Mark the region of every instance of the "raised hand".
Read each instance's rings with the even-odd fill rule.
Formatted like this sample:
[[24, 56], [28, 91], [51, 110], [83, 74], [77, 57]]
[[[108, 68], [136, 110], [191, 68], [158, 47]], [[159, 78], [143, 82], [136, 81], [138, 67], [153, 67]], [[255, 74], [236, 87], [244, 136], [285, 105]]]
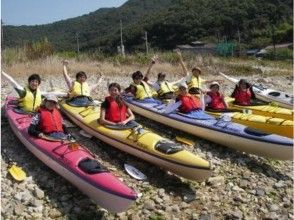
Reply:
[[68, 66], [69, 62], [68, 60], [63, 60], [62, 63], [64, 66]]

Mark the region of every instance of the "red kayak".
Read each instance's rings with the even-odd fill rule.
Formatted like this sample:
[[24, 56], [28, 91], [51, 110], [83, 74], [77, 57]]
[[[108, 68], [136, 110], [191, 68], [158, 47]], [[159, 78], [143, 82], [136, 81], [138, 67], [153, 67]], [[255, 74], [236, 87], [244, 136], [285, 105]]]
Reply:
[[84, 147], [76, 142], [72, 143], [68, 141], [51, 141], [33, 137], [28, 134], [27, 129], [31, 121], [32, 115], [20, 113], [17, 108], [14, 97], [7, 97], [5, 104], [5, 112], [12, 130], [19, 139], [34, 155], [49, 167], [69, 181], [92, 199], [100, 206], [112, 212], [121, 212], [126, 210], [137, 198], [136, 193], [130, 188], [120, 181], [96, 161], [93, 154]]

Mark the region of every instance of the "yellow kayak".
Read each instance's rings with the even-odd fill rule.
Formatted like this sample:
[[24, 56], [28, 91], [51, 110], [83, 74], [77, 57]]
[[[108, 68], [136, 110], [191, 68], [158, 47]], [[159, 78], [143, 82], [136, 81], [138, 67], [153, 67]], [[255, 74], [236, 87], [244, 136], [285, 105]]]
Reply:
[[272, 105], [271, 104], [263, 105], [262, 105], [242, 106], [234, 104], [234, 98], [226, 97], [225, 100], [228, 103], [229, 107], [230, 108], [242, 110], [244, 109], [251, 110], [253, 114], [266, 116], [284, 119], [289, 120], [293, 120], [294, 114], [294, 110], [289, 109]]
[[291, 120], [287, 120], [279, 118], [275, 118], [259, 115], [251, 114], [247, 114], [238, 112], [234, 112], [224, 113], [207, 111], [208, 114], [218, 117], [224, 114], [229, 116], [233, 122], [241, 124], [267, 133], [276, 134], [287, 137], [292, 138], [293, 138], [293, 128], [294, 122]]
[[131, 129], [120, 130], [116, 129], [112, 129], [99, 124], [97, 121], [100, 115], [100, 107], [96, 106], [82, 107], [75, 107], [68, 105], [65, 101], [61, 101], [60, 105], [62, 112], [66, 114], [70, 119], [86, 132], [111, 145], [121, 150], [131, 154], [172, 172], [173, 173], [188, 179], [202, 181], [209, 177], [211, 174], [212, 170], [209, 162], [190, 152], [184, 149], [182, 146], [148, 130], [138, 127]]

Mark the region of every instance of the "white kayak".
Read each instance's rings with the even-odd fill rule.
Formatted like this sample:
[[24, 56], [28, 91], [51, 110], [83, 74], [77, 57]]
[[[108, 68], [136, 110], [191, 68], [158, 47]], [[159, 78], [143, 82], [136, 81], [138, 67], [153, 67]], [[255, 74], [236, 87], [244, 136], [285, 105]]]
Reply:
[[[293, 109], [294, 98], [293, 95], [284, 92], [271, 89], [268, 88], [261, 84], [257, 85], [253, 85], [252, 88], [257, 98], [263, 101], [268, 102], [273, 102], [277, 103], [280, 107], [288, 108], [289, 109]], [[228, 80], [236, 84], [240, 81], [239, 80], [235, 78], [226, 75], [226, 74], [219, 72], [219, 74]]]

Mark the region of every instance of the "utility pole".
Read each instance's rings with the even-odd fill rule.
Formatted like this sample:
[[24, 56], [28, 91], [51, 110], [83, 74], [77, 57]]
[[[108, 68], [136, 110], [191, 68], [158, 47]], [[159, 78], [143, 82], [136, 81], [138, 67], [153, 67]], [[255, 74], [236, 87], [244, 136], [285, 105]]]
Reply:
[[123, 43], [122, 34], [122, 20], [120, 20], [120, 32], [121, 42], [121, 46], [120, 50], [121, 48], [121, 52], [123, 56], [124, 58], [125, 56], [125, 52]]
[[144, 37], [145, 41], [146, 49], [146, 54], [148, 54], [148, 44], [147, 31], [145, 31], [145, 39]]
[[79, 32], [76, 33], [77, 47], [77, 53], [79, 56]]

